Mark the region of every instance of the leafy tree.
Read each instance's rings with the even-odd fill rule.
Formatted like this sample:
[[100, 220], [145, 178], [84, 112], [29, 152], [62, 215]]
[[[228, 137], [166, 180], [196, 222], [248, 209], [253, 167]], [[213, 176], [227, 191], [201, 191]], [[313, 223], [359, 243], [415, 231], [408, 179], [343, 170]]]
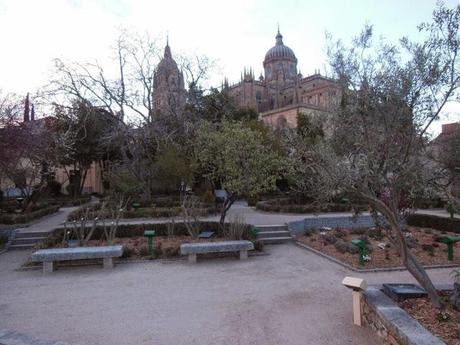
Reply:
[[350, 48], [339, 42], [329, 47], [329, 55], [333, 71], [342, 89], [342, 99], [332, 121], [333, 135], [324, 142], [312, 146], [298, 145], [304, 148], [304, 164], [313, 170], [318, 179], [309, 186], [315, 188], [318, 196], [328, 199], [339, 193], [353, 195], [367, 203], [375, 213], [384, 217], [388, 225], [387, 235], [399, 251], [404, 264], [417, 281], [427, 290], [434, 306], [442, 308], [441, 301], [429, 277], [407, 246], [404, 219], [414, 208], [414, 201], [430, 189], [436, 189], [440, 177], [426, 157], [426, 134], [432, 122], [437, 119], [445, 104], [450, 101], [459, 101], [458, 92], [460, 85], [459, 38], [460, 8], [448, 9], [441, 3], [433, 13], [433, 21], [418, 27], [426, 39], [420, 43], [411, 42], [408, 38], [401, 39], [401, 47], [383, 43], [376, 48], [372, 43], [372, 27], [366, 26], [361, 35], [354, 40]]
[[57, 127], [55, 151], [58, 163], [63, 167], [67, 175], [70, 185], [70, 191], [73, 196], [80, 195], [82, 191], [84, 182], [92, 163], [100, 163], [105, 156], [105, 148], [103, 144], [103, 139], [106, 133], [110, 133], [111, 129], [115, 128], [118, 120], [109, 113], [101, 109], [96, 108], [81, 100], [76, 100], [70, 108], [66, 108], [58, 106], [56, 109]]
[[230, 122], [225, 120], [218, 125], [205, 122], [198, 131], [195, 146], [195, 155], [198, 171], [213, 184], [214, 188], [218, 185], [228, 193], [221, 211], [220, 224], [224, 225], [226, 214], [238, 197], [244, 196], [253, 197], [261, 193], [276, 189], [276, 181], [281, 174], [283, 161], [281, 156], [268, 145], [260, 131], [251, 129], [238, 122]]

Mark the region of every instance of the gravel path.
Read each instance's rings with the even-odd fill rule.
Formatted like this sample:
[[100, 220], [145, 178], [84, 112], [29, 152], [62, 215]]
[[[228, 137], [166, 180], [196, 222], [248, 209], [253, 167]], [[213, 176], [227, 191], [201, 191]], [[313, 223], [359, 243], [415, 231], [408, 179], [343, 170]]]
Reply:
[[[268, 256], [251, 257], [243, 262], [232, 258], [204, 260], [192, 266], [183, 261], [151, 261], [143, 263], [117, 265], [113, 270], [105, 271], [98, 267], [65, 268], [45, 277], [39, 270], [27, 271], [15, 270], [30, 253], [21, 251], [9, 252], [0, 256], [0, 327], [25, 333], [45, 339], [66, 341], [74, 345], [153, 345], [192, 345], [221, 344], [242, 345], [309, 344], [313, 345], [380, 344], [375, 334], [368, 329], [352, 326], [351, 293], [340, 284], [345, 275], [360, 276], [373, 283], [413, 281], [407, 272], [394, 272], [357, 274], [292, 244], [267, 246]], [[436, 283], [449, 283], [449, 269], [428, 271]]]

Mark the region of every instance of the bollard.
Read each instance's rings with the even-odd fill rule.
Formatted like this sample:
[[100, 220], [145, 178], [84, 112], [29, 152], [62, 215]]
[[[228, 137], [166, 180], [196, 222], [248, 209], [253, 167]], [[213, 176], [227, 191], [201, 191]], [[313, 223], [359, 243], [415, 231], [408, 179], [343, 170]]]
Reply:
[[152, 256], [153, 254], [153, 238], [155, 235], [155, 231], [153, 230], [145, 230], [144, 232], [144, 236], [148, 238], [148, 252], [149, 256]]
[[355, 239], [351, 241], [353, 245], [354, 245], [358, 248], [359, 252], [359, 265], [362, 266], [365, 264], [364, 257], [366, 253], [366, 242], [362, 240], [356, 239]]
[[453, 261], [454, 256], [453, 251], [453, 246], [455, 243], [460, 241], [460, 237], [449, 236], [445, 236], [440, 239], [440, 243], [441, 242], [447, 245], [448, 253], [448, 259], [449, 261]]

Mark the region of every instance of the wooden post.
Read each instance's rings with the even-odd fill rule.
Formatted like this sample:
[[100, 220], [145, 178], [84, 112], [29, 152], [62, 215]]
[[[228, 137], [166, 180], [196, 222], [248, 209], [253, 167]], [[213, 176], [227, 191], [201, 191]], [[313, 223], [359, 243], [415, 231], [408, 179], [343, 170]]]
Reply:
[[355, 291], [355, 289], [352, 293], [353, 299], [353, 321], [355, 325], [360, 326], [361, 326], [361, 304], [362, 292], [360, 291]]

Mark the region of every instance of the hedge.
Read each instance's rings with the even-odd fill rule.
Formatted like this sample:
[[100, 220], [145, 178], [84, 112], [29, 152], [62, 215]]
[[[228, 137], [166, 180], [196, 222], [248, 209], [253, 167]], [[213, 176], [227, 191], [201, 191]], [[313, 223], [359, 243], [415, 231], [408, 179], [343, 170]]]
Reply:
[[[172, 217], [180, 215], [183, 210], [179, 207], [141, 207], [143, 208], [125, 210], [122, 215], [122, 218], [126, 219], [141, 218], [151, 218], [168, 217]], [[86, 208], [81, 208], [70, 213], [67, 219], [71, 221], [72, 220], [78, 220], [82, 218], [86, 212]], [[217, 212], [213, 206], [208, 208], [200, 208], [195, 210], [199, 216], [205, 216]], [[91, 212], [95, 212], [99, 209], [100, 205], [90, 205]], [[105, 217], [109, 217], [106, 213]]]
[[331, 212], [346, 212], [351, 211], [352, 208], [357, 209], [360, 211], [364, 211], [367, 210], [367, 206], [363, 205], [350, 204], [344, 203], [331, 203], [319, 205], [315, 204], [295, 204], [293, 199], [286, 198], [280, 199], [273, 199], [264, 201], [260, 201], [256, 204], [256, 208], [263, 211], [272, 212], [299, 213]]
[[51, 205], [29, 213], [17, 214], [0, 214], [0, 224], [21, 224], [28, 223], [33, 220], [40, 218], [46, 215], [54, 213], [58, 211], [60, 207], [59, 205]]
[[411, 226], [415, 226], [422, 227], [431, 228], [442, 231], [447, 231], [456, 233], [460, 233], [460, 219], [456, 218], [450, 218], [437, 216], [433, 215], [417, 214], [411, 214], [407, 219], [407, 224]]

